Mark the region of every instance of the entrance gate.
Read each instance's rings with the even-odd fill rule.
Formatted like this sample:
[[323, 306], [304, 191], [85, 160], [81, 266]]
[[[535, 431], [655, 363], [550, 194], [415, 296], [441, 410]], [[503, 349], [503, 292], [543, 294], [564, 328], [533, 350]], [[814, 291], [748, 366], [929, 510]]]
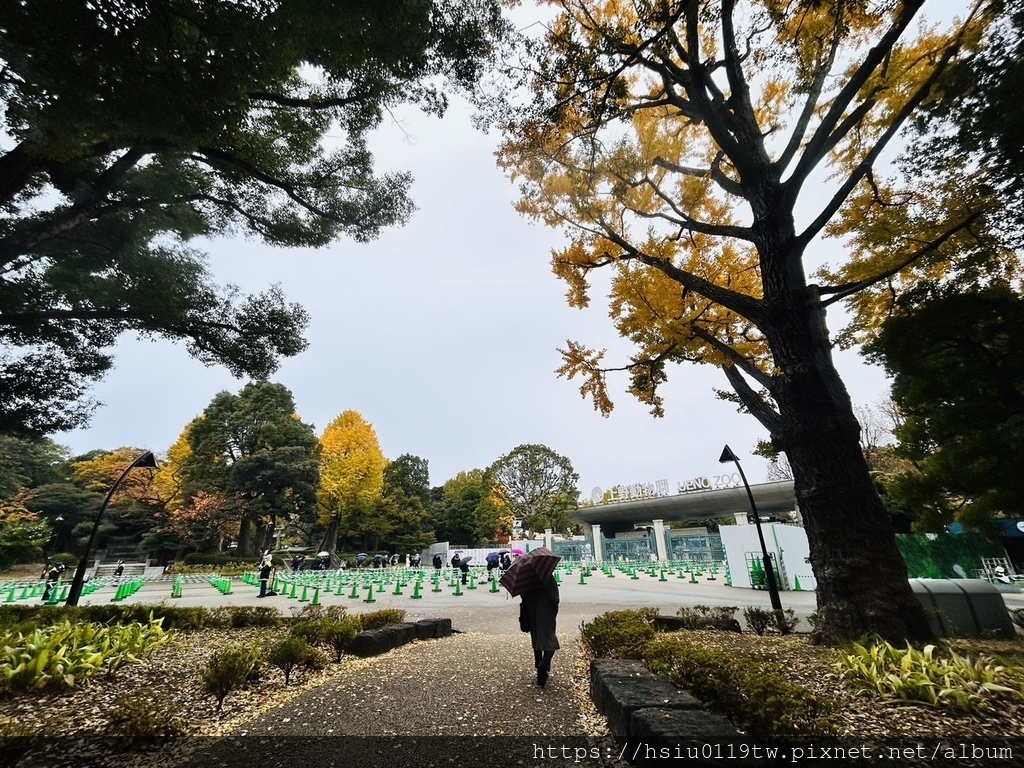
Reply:
[[602, 538], [602, 552], [605, 561], [613, 562], [626, 561], [649, 561], [651, 553], [657, 554], [657, 548], [653, 538], [653, 534], [644, 537], [616, 538]]

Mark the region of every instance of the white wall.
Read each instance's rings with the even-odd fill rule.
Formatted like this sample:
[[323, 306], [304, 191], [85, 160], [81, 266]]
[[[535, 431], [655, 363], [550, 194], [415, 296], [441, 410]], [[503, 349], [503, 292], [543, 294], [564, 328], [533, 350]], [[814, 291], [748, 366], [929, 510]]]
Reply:
[[[775, 554], [775, 561], [782, 563], [786, 579], [782, 589], [791, 590], [795, 588], [797, 578], [801, 590], [810, 591], [816, 589], [816, 582], [808, 561], [809, 547], [805, 531], [802, 527], [773, 523], [763, 523], [761, 527], [764, 534], [767, 551]], [[761, 549], [755, 524], [723, 526], [719, 529], [730, 570], [731, 582], [734, 587], [752, 588], [747, 570], [745, 553], [753, 551], [760, 560]]]

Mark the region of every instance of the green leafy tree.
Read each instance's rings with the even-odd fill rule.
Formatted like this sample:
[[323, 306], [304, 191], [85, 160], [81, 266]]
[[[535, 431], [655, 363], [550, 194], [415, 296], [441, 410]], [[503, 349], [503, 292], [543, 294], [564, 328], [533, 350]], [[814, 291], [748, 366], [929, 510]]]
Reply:
[[274, 528], [278, 521], [314, 514], [319, 476], [319, 447], [312, 426], [303, 423], [296, 414], [292, 393], [281, 384], [263, 381], [247, 384], [237, 396], [227, 392], [218, 393], [199, 418], [192, 422], [187, 432], [190, 452], [183, 460], [182, 470], [190, 498], [203, 491], [215, 496], [236, 501], [239, 517], [237, 545], [239, 554], [247, 556], [271, 544]]
[[383, 497], [381, 504], [382, 510], [391, 523], [391, 530], [387, 539], [388, 549], [395, 552], [412, 554], [424, 550], [437, 540], [432, 527], [430, 514], [419, 496], [409, 497], [400, 488]]
[[568, 527], [567, 511], [576, 508], [579, 491], [576, 485], [579, 479], [570, 460], [544, 445], [526, 444], [517, 447], [497, 460], [488, 470], [496, 485], [498, 495], [508, 512], [522, 520], [523, 529], [534, 531], [550, 527], [558, 531], [565, 531]]
[[[53, 483], [40, 486], [31, 490], [25, 501], [25, 507], [47, 522], [51, 529], [53, 537], [48, 548], [50, 552], [79, 552], [83, 548], [103, 499], [103, 495], [94, 491], [89, 491], [71, 483]], [[104, 533], [113, 529], [108, 521], [106, 528], [101, 527]]]
[[402, 491], [407, 498], [418, 498], [424, 506], [429, 506], [431, 494], [428, 460], [409, 454], [403, 454], [393, 461], [389, 462], [384, 469], [384, 480], [383, 493], [385, 497], [397, 491]]
[[460, 472], [446, 482], [442, 488], [441, 498], [436, 507], [437, 513], [436, 532], [439, 540], [445, 540], [461, 545], [470, 545], [493, 539], [493, 529], [489, 536], [486, 526], [481, 526], [480, 521], [491, 518], [489, 507], [493, 495], [494, 481], [481, 469]]
[[69, 480], [70, 475], [68, 448], [59, 445], [48, 438], [31, 439], [0, 435], [0, 498], [7, 498], [16, 493], [19, 488], [34, 488], [45, 484]]
[[318, 4], [299, 0], [111, 0], [103, 3], [28, 1], [0, 5], [0, 86], [6, 139], [0, 163], [0, 430], [43, 433], [83, 425], [93, 405], [84, 398], [88, 385], [111, 368], [111, 346], [123, 331], [183, 341], [199, 361], [226, 365], [235, 375], [265, 378], [276, 368], [279, 357], [300, 353], [308, 315], [275, 287], [249, 297], [212, 281], [204, 255], [187, 245], [193, 238], [242, 233], [276, 246], [322, 246], [340, 236], [369, 241], [383, 228], [405, 222], [412, 210], [408, 173], [377, 174], [365, 139], [392, 106], [411, 101], [439, 114], [447, 104], [439, 83], [461, 86], [473, 82], [502, 24], [494, 0], [350, 0]]
[[[819, 641], [844, 641], [874, 633], [897, 642], [932, 638], [924, 611], [911, 590], [889, 519], [860, 448], [860, 428], [848, 393], [834, 363], [826, 310], [842, 301], [855, 314], [847, 342], [857, 342], [877, 329], [895, 296], [956, 270], [1010, 271], [1003, 249], [988, 247], [999, 222], [986, 183], [959, 164], [928, 175], [907, 165], [890, 175], [881, 163], [960, 56], [984, 47], [989, 19], [973, 4], [962, 19], [935, 28], [915, 24], [926, 0], [889, 3], [692, 0], [634, 3], [559, 0], [549, 23], [510, 70], [529, 90], [526, 102], [500, 101], [495, 118], [506, 132], [498, 160], [521, 185], [519, 211], [566, 232], [566, 243], [552, 255], [555, 273], [567, 282], [570, 305], [586, 307], [591, 279], [599, 272], [610, 277], [609, 304], [616, 330], [635, 345], [636, 353], [620, 365], [578, 342], [567, 343], [561, 375], [583, 378], [582, 392], [605, 414], [611, 409], [609, 374], [619, 370], [629, 375], [629, 391], [660, 416], [670, 365], [693, 362], [718, 366], [732, 391], [721, 394], [754, 416], [789, 460], [808, 537], [821, 619], [814, 633]], [[838, 265], [823, 268], [822, 237], [842, 239]]]
[[976, 291], [949, 290], [944, 296], [922, 303], [912, 312], [890, 318], [867, 350], [893, 377], [892, 395], [903, 415], [903, 423], [896, 428], [900, 455], [913, 462], [915, 469], [898, 473], [889, 482], [887, 488], [903, 508], [917, 513], [921, 530], [939, 531], [955, 519], [977, 529], [994, 515], [1024, 516], [1024, 479], [1017, 469], [1024, 460], [1024, 298], [1007, 286], [996, 285]]

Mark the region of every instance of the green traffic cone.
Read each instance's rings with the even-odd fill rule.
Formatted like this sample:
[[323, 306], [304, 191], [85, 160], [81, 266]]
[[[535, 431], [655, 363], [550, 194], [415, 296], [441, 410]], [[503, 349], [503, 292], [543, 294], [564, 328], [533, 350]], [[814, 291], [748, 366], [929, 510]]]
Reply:
[[440, 592], [443, 590], [440, 586], [440, 579], [435, 577], [433, 580], [433, 584], [432, 591], [435, 592]]
[[794, 575], [794, 591], [803, 591], [798, 577]]
[[289, 599], [295, 599], [297, 596], [296, 589], [296, 585], [295, 581], [291, 581], [290, 594], [288, 595]]
[[455, 589], [454, 596], [462, 596], [463, 594], [461, 587], [461, 581], [456, 579], [455, 585]]
[[402, 589], [401, 581], [396, 579], [393, 595], [399, 596], [403, 594]]
[[351, 591], [349, 597], [351, 599], [357, 599], [359, 596], [359, 587], [357, 582], [353, 580]]
[[302, 588], [302, 594], [300, 598], [299, 597], [299, 602], [308, 602], [308, 585], [304, 584]]
[[319, 599], [320, 587], [318, 586], [314, 588], [314, 593], [313, 598], [310, 604], [312, 606], [319, 606], [320, 604]]
[[367, 596], [363, 601], [367, 603], [372, 603], [376, 602], [373, 596], [373, 585], [371, 582], [369, 585], [369, 590]]
[[579, 585], [584, 585], [586, 584], [585, 575], [584, 571], [582, 569], [580, 572]]
[[499, 592], [498, 583], [498, 579], [492, 579], [491, 582], [489, 591], [492, 593]]
[[659, 582], [663, 582], [667, 581], [666, 573], [664, 568], [663, 567], [660, 571]]
[[422, 595], [420, 594], [421, 588], [421, 580], [416, 580], [414, 584], [414, 588], [413, 592], [411, 596], [412, 599], [421, 599]]

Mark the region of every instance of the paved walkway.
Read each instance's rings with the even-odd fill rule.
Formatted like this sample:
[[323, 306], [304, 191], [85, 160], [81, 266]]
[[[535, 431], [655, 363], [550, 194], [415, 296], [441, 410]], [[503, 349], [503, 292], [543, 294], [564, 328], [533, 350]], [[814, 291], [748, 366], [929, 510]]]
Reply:
[[[618, 747], [604, 735], [587, 696], [587, 670], [579, 662], [579, 624], [607, 611], [651, 606], [670, 616], [682, 605], [769, 606], [767, 592], [726, 587], [720, 582], [592, 577], [587, 584], [563, 582], [558, 627], [563, 649], [555, 655], [551, 679], [543, 689], [536, 685], [528, 636], [518, 631], [518, 600], [482, 588], [462, 594], [426, 593], [422, 600], [380, 593], [373, 605], [345, 596], [324, 594], [322, 604], [344, 604], [351, 613], [391, 607], [405, 609], [407, 621], [437, 617], [451, 618], [457, 633], [450, 638], [417, 642], [353, 665], [351, 671], [245, 723], [235, 734], [202, 744], [182, 766], [237, 768], [340, 768], [344, 766], [426, 767], [591, 766], [624, 768], [627, 764], [615, 759]], [[274, 605], [287, 614], [305, 605], [283, 596], [259, 600], [256, 588], [236, 584], [235, 593], [226, 597], [205, 585], [189, 585], [175, 605]], [[816, 608], [813, 592], [783, 592], [783, 604], [804, 618]], [[154, 602], [166, 598], [169, 585], [148, 585], [125, 602]], [[1010, 607], [1021, 607], [1024, 595], [1004, 595]], [[99, 593], [88, 602], [110, 600]]]
[[583, 717], [588, 708], [579, 695], [586, 671], [579, 665], [575, 626], [559, 634], [564, 649], [556, 654], [551, 677], [543, 689], [536, 685], [528, 634], [458, 633], [447, 639], [420, 641], [364, 661], [352, 674], [320, 686], [246, 723], [235, 735], [219, 740], [190, 758], [187, 764], [231, 768], [270, 768], [309, 765], [325, 768], [379, 765], [397, 768], [408, 766], [567, 765], [592, 766], [609, 765], [605, 754], [614, 750], [607, 741], [588, 737]]

